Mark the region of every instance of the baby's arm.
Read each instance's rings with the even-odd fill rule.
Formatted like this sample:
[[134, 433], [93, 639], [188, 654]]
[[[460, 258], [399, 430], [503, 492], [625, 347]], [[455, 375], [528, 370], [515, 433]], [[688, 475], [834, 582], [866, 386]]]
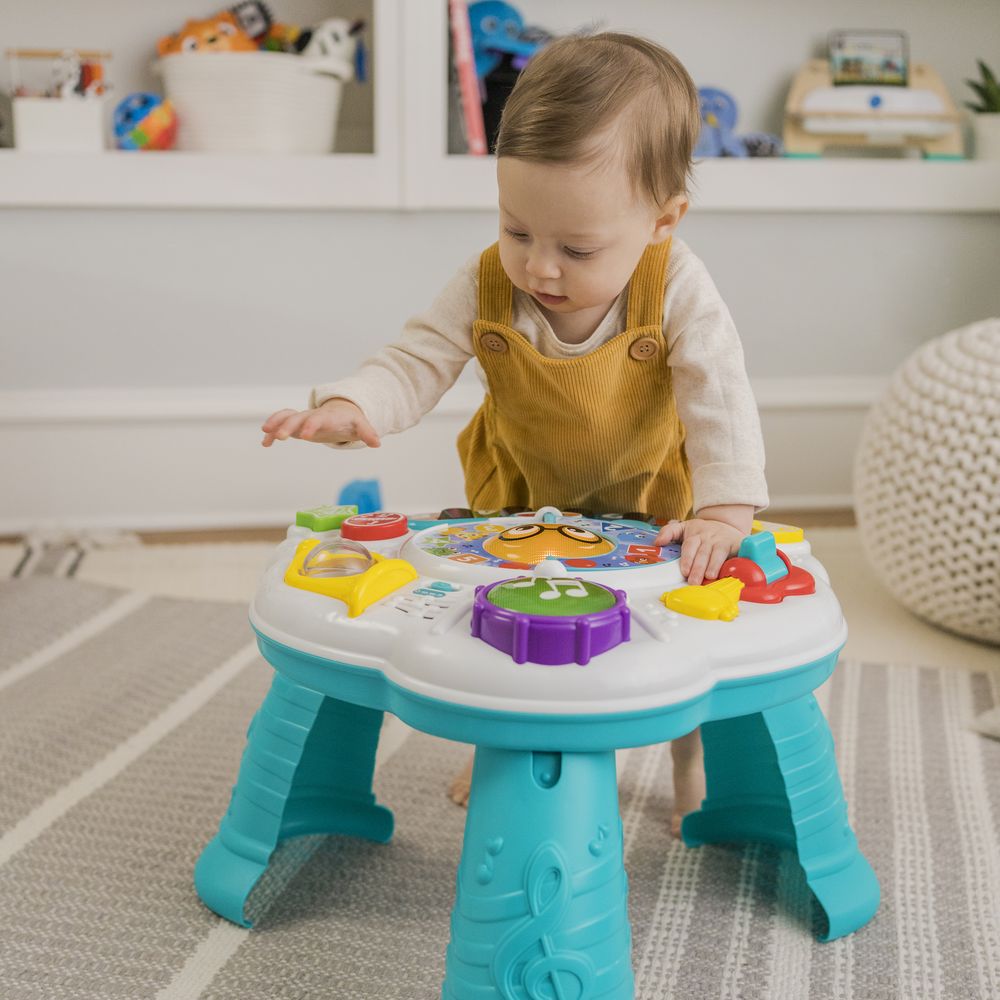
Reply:
[[268, 447], [276, 440], [296, 438], [340, 447], [357, 443], [378, 447], [383, 434], [399, 432], [414, 424], [437, 403], [444, 392], [452, 385], [473, 353], [471, 333], [477, 307], [478, 253], [451, 279], [426, 312], [409, 320], [399, 339], [368, 359], [354, 376], [313, 388], [309, 408], [302, 410], [283, 409], [271, 415], [262, 425], [264, 447]]
[[742, 347], [731, 316], [702, 262], [685, 247], [676, 272], [671, 275], [665, 298], [665, 333], [668, 338], [672, 382], [678, 413], [686, 431], [685, 449], [692, 472], [695, 518], [666, 525], [658, 535], [658, 544], [682, 541], [680, 568], [692, 585], [716, 578], [724, 560], [737, 552], [741, 539], [750, 533], [754, 513], [767, 505], [763, 441], [756, 405], [745, 369]]

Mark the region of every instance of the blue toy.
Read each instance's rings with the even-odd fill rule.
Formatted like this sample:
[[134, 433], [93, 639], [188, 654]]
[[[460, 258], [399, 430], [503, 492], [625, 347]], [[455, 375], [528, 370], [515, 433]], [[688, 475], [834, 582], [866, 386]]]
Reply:
[[482, 79], [499, 66], [505, 54], [513, 56], [513, 67], [520, 70], [538, 50], [547, 38], [541, 38], [535, 33], [528, 35], [522, 16], [513, 6], [500, 0], [481, 0], [468, 6], [477, 76]]
[[176, 138], [178, 122], [171, 102], [151, 93], [137, 92], [127, 96], [116, 106], [113, 117], [113, 130], [117, 146], [124, 150], [165, 150], [172, 147]]
[[369, 480], [354, 480], [348, 483], [341, 491], [338, 497], [337, 504], [341, 506], [356, 506], [358, 514], [365, 514], [380, 510], [382, 506], [379, 481], [375, 479]]
[[738, 137], [734, 132], [738, 115], [738, 109], [735, 99], [727, 92], [717, 88], [706, 87], [699, 89], [702, 126], [693, 155], [698, 158], [721, 157], [743, 158], [748, 157], [781, 156], [783, 149], [780, 138], [769, 133], [751, 132]]
[[729, 156], [742, 158], [747, 156], [746, 148], [734, 131], [738, 115], [737, 105], [734, 98], [728, 93], [718, 88], [706, 87], [699, 89], [700, 106], [702, 125], [698, 141], [694, 151], [695, 157], [712, 157]]

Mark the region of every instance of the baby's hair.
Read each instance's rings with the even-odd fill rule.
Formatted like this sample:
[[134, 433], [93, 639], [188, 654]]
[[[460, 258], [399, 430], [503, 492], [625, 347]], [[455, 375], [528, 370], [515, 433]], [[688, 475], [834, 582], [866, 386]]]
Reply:
[[608, 154], [608, 140], [618, 148], [633, 188], [660, 208], [672, 196], [686, 193], [692, 154], [701, 127], [698, 91], [681, 61], [660, 45], [641, 37], [618, 33], [602, 33], [594, 35], [574, 35], [551, 42], [536, 55], [522, 72], [504, 107], [496, 143], [496, 155], [549, 163], [590, 162]]

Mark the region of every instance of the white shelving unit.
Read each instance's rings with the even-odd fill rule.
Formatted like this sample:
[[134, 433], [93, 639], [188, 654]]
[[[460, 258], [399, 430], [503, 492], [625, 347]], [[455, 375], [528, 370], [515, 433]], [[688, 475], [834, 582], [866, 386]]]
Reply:
[[35, 154], [4, 151], [0, 154], [0, 207], [267, 209], [376, 209], [400, 207], [398, 136], [383, 133], [382, 121], [376, 127], [376, 154], [276, 155], [185, 153], [133, 153], [113, 151], [91, 154]]
[[[696, 168], [692, 208], [701, 211], [751, 212], [868, 211], [909, 212], [1000, 212], [1000, 163], [857, 159], [800, 160], [764, 159], [704, 161]], [[492, 209], [496, 207], [495, 161], [492, 157], [448, 156], [446, 135], [448, 35], [446, 4], [407, 3], [402, 7], [403, 72], [408, 83], [404, 119], [404, 143], [407, 153], [403, 181], [404, 206], [413, 209]]]
[[378, 40], [371, 81], [374, 91], [373, 154], [287, 155], [248, 155], [197, 153], [132, 153], [113, 151], [85, 154], [35, 154], [0, 149], [0, 207], [271, 209], [374, 209], [400, 207], [402, 170], [400, 76], [400, 0], [371, 0], [372, 30]]
[[[48, 155], [0, 151], [0, 207], [30, 207], [377, 210], [494, 210], [496, 206], [495, 160], [491, 157], [450, 156], [446, 153], [448, 29], [445, 0], [373, 0], [373, 29], [379, 41], [374, 70], [375, 153], [317, 156], [107, 153]], [[696, 167], [692, 209], [701, 212], [825, 212], [1000, 213], [1000, 163], [857, 159], [791, 160], [707, 160]]]

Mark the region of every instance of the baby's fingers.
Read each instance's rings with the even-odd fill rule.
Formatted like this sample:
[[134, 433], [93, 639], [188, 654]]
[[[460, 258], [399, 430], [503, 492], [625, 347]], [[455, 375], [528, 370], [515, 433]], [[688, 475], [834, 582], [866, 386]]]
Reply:
[[728, 543], [724, 541], [720, 541], [714, 543], [711, 547], [711, 552], [708, 559], [704, 576], [706, 580], [714, 580], [718, 579], [720, 569], [724, 563], [729, 557], [730, 553], [730, 547]]
[[311, 411], [294, 412], [285, 418], [276, 429], [272, 433], [273, 440], [285, 440], [290, 437], [298, 437], [302, 426], [311, 414]]
[[356, 421], [356, 430], [357, 438], [370, 447], [380, 447], [380, 439], [372, 426], [365, 418], [361, 417]]
[[696, 534], [688, 534], [683, 541], [681, 548], [680, 567], [682, 575], [688, 579], [688, 583], [693, 584], [701, 583], [700, 579], [697, 580], [691, 579], [693, 572], [693, 565], [702, 541], [701, 537]]
[[275, 439], [275, 433], [285, 419], [294, 414], [296, 411], [289, 409], [278, 411], [270, 416], [261, 426], [264, 436], [261, 443], [265, 447], [270, 447]]
[[285, 418], [299, 412], [293, 409], [287, 408], [273, 413], [265, 420], [260, 429], [266, 433], [270, 433], [278, 427]]
[[654, 541], [654, 545], [667, 545], [684, 536], [684, 521], [673, 520], [661, 527]]

